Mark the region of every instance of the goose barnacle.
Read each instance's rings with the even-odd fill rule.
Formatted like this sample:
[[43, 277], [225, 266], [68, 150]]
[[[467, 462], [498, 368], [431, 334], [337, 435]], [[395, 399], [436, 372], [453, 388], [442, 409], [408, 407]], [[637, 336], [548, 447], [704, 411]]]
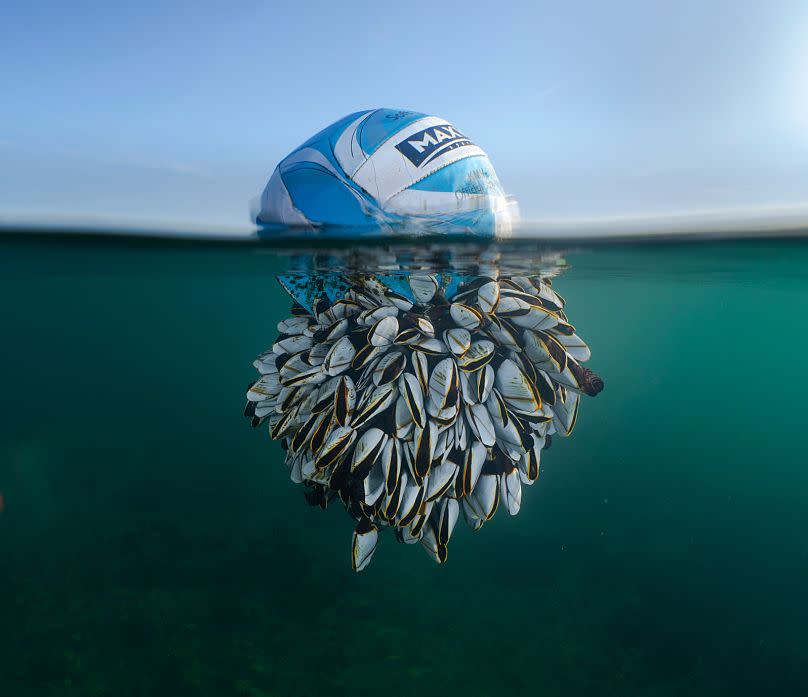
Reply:
[[390, 315], [378, 320], [371, 328], [368, 334], [368, 341], [373, 345], [379, 347], [387, 346], [393, 343], [398, 333], [399, 327], [398, 319], [394, 316]]
[[483, 318], [479, 310], [471, 306], [456, 302], [451, 304], [450, 309], [451, 318], [458, 327], [468, 330], [473, 330], [477, 328], [482, 324]]
[[443, 342], [454, 355], [462, 356], [468, 350], [471, 344], [471, 335], [467, 329], [455, 327], [445, 331], [443, 335]]
[[278, 323], [278, 339], [253, 364], [260, 375], [247, 391], [246, 414], [254, 425], [267, 421], [271, 437], [283, 441], [291, 480], [305, 485], [308, 503], [324, 508], [329, 500], [339, 499], [356, 522], [352, 545], [352, 566], [358, 572], [367, 566], [376, 548], [380, 530], [391, 526], [402, 543], [420, 542], [431, 558], [441, 563], [447, 560], [449, 540], [461, 511], [470, 528], [477, 530], [502, 507], [514, 516], [521, 509], [523, 488], [539, 477], [541, 457], [553, 434], [570, 435], [577, 419], [581, 395], [597, 395], [604, 381], [581, 364], [590, 359], [590, 350], [567, 319], [563, 300], [543, 276], [500, 277], [493, 263], [479, 276], [444, 273], [326, 275], [280, 280], [295, 301], [290, 316]]

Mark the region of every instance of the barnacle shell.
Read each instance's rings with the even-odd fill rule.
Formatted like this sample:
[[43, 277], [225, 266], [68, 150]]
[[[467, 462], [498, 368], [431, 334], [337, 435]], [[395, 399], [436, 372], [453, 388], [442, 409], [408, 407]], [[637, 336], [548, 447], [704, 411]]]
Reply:
[[312, 293], [306, 278], [282, 277], [281, 282], [296, 300], [291, 317], [278, 323], [279, 339], [254, 364], [260, 376], [247, 392], [247, 413], [256, 425], [267, 421], [272, 437], [283, 441], [291, 477], [306, 485], [308, 502], [323, 507], [338, 498], [356, 523], [352, 547], [352, 567], [359, 572], [371, 561], [381, 528], [393, 527], [400, 542], [420, 542], [430, 557], [441, 563], [447, 560], [447, 546], [460, 513], [472, 529], [479, 529], [500, 507], [515, 516], [522, 504], [522, 486], [531, 484], [539, 475], [542, 450], [552, 434], [570, 435], [577, 419], [580, 395], [596, 395], [604, 382], [581, 363], [590, 358], [590, 350], [568, 322], [563, 301], [541, 275], [501, 277], [480, 275], [457, 278], [447, 274], [419, 273], [395, 276], [351, 274], [317, 281], [330, 292]]

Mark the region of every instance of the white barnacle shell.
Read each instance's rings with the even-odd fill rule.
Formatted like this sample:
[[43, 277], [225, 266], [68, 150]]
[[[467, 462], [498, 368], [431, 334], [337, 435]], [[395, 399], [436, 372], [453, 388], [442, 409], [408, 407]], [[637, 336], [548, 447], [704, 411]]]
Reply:
[[485, 262], [483, 275], [471, 278], [444, 273], [352, 275], [339, 294], [319, 287], [313, 301], [294, 305], [292, 315], [277, 324], [281, 336], [253, 362], [259, 376], [248, 389], [245, 413], [255, 425], [267, 421], [271, 436], [284, 442], [289, 477], [307, 488], [312, 502], [324, 508], [329, 501], [340, 501], [356, 522], [352, 543], [352, 565], [358, 572], [369, 564], [383, 527], [394, 528], [398, 540], [408, 544], [418, 542], [438, 563], [445, 563], [454, 526], [461, 514], [474, 531], [492, 518], [500, 506], [513, 516], [521, 509], [523, 488], [538, 479], [543, 448], [553, 433], [568, 435], [576, 424], [582, 394], [597, 394], [603, 383], [593, 384], [591, 372], [581, 366], [592, 353], [565, 315], [563, 299], [540, 277], [501, 275], [493, 256]]

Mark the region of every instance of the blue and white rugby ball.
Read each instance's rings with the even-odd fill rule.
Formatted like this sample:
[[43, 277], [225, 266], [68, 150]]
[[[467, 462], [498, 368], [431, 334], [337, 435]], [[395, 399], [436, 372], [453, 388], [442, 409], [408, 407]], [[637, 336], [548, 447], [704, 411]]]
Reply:
[[484, 151], [445, 119], [407, 110], [376, 109], [351, 114], [322, 130], [282, 160], [275, 169], [261, 197], [256, 222], [261, 225], [383, 227], [401, 225], [419, 225], [430, 231], [465, 231], [493, 234], [509, 233], [515, 206], [506, 199], [492, 164]]

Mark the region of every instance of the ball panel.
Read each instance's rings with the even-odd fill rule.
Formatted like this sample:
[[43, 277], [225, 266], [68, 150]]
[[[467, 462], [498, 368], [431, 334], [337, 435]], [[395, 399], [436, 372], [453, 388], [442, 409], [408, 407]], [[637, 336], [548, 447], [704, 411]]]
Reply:
[[414, 122], [427, 117], [427, 114], [407, 110], [385, 109], [376, 109], [359, 128], [358, 141], [363, 151], [370, 156], [386, 141]]
[[281, 176], [279, 168], [276, 167], [261, 197], [260, 210], [255, 220], [258, 224], [304, 225], [308, 223], [304, 215], [295, 207]]
[[320, 149], [326, 148], [330, 151], [332, 149], [330, 144], [331, 138], [337, 138], [350, 124], [363, 115], [369, 114], [374, 110], [361, 110], [350, 114], [327, 126], [300, 145], [290, 155], [302, 149], [309, 147], [316, 147]]
[[476, 155], [461, 160], [444, 167], [412, 185], [409, 189], [416, 190], [431, 191], [454, 192], [465, 194], [477, 194], [502, 195], [503, 191], [493, 167], [487, 156], [481, 155]]
[[368, 218], [359, 199], [349, 187], [331, 172], [313, 163], [309, 164], [301, 164], [282, 173], [283, 180], [295, 206], [312, 223], [327, 223], [336, 225], [357, 226], [370, 224]]
[[334, 155], [346, 177], [350, 178], [365, 162], [368, 156], [359, 144], [358, 137], [358, 131], [367, 120], [372, 116], [373, 112], [367, 112], [357, 118], [343, 130], [332, 134], [330, 141]]
[[354, 174], [352, 179], [384, 207], [391, 197], [447, 165], [467, 157], [486, 154], [479, 147], [473, 144], [443, 119], [436, 117], [426, 117], [413, 122], [382, 144]]

